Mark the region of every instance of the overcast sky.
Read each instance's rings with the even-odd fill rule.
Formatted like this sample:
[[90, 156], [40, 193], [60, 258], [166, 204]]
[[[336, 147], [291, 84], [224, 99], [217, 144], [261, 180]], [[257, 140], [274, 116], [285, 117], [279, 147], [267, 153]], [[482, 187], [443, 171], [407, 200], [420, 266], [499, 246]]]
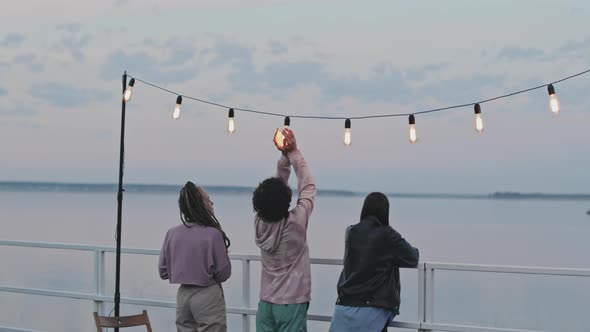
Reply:
[[[119, 148], [121, 76], [123, 71], [181, 93], [239, 107], [289, 114], [348, 116], [411, 112], [478, 100], [547, 82], [590, 68], [590, 4], [586, 1], [439, 1], [435, 2], [383, 1], [282, 1], [178, 0], [32, 1], [22, 0], [3, 5], [0, 26], [0, 181], [117, 182]], [[471, 108], [416, 117], [419, 143], [409, 144], [407, 118], [352, 121], [353, 145], [348, 149], [342, 143], [344, 121], [292, 120], [292, 129], [321, 189], [379, 190], [393, 192], [461, 192], [484, 193], [496, 191], [590, 192], [590, 139], [590, 74], [555, 85], [563, 110], [557, 118], [550, 113], [545, 88], [513, 98], [481, 105], [486, 128], [482, 136], [473, 129], [474, 114]], [[282, 125], [282, 119], [236, 112], [236, 134], [226, 133], [227, 111], [185, 100], [180, 120], [170, 119], [176, 97], [137, 82], [127, 113], [126, 152], [126, 181], [132, 183], [182, 183], [189, 179], [208, 185], [254, 185], [273, 172], [278, 154], [271, 142], [274, 129]]]

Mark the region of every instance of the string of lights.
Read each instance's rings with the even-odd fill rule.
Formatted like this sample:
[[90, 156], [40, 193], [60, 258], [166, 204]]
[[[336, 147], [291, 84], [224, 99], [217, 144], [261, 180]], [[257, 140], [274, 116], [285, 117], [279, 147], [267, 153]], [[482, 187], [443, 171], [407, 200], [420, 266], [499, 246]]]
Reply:
[[290, 124], [290, 118], [329, 120], [345, 120], [345, 133], [343, 139], [344, 144], [348, 146], [352, 144], [351, 127], [351, 120], [358, 120], [382, 118], [395, 117], [408, 117], [409, 127], [409, 139], [411, 143], [417, 143], [416, 116], [431, 113], [440, 112], [469, 107], [473, 107], [475, 116], [475, 129], [478, 133], [482, 133], [484, 129], [481, 104], [487, 103], [544, 88], [546, 88], [549, 96], [549, 108], [554, 115], [560, 113], [560, 105], [554, 85], [579, 76], [590, 73], [590, 68], [572, 75], [544, 84], [505, 94], [483, 100], [414, 112], [415, 113], [394, 113], [347, 117], [335, 116], [291, 115], [281, 113], [269, 112], [230, 106], [182, 94], [165, 88], [153, 83], [141, 79], [128, 74], [124, 74], [131, 78], [123, 94], [123, 100], [125, 103], [130, 101], [136, 81], [160, 90], [177, 96], [175, 108], [172, 115], [173, 119], [179, 119], [180, 115], [183, 98], [205, 104], [221, 108], [228, 109], [228, 122], [227, 131], [232, 134], [236, 132], [235, 117], [235, 111], [278, 117], [285, 117], [284, 126], [287, 128]]

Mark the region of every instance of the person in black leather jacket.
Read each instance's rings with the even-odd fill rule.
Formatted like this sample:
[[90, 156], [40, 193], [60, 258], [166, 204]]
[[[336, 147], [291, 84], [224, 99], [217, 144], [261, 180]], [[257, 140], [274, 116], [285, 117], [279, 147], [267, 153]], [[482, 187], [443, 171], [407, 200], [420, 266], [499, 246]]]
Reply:
[[400, 284], [399, 267], [413, 268], [417, 266], [419, 258], [419, 251], [408, 243], [400, 234], [389, 225], [389, 202], [385, 194], [373, 192], [366, 197], [361, 213], [360, 222], [347, 228], [345, 238], [344, 266], [337, 285], [338, 297], [334, 314], [330, 328], [330, 332], [341, 332], [352, 331], [357, 332], [386, 331], [387, 327], [391, 321], [399, 312], [401, 288]]

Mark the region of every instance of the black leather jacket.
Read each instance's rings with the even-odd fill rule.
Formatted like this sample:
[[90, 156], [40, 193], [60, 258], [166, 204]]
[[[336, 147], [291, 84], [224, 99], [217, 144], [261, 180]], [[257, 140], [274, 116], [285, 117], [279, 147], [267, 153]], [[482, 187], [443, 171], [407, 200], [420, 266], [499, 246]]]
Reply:
[[376, 217], [369, 216], [358, 223], [349, 227], [346, 232], [344, 266], [337, 285], [338, 295], [337, 304], [346, 306], [367, 307], [378, 307], [392, 310], [395, 314], [399, 314], [400, 298], [400, 284], [399, 267], [417, 267], [420, 252], [408, 243], [399, 233], [389, 226], [382, 226]]

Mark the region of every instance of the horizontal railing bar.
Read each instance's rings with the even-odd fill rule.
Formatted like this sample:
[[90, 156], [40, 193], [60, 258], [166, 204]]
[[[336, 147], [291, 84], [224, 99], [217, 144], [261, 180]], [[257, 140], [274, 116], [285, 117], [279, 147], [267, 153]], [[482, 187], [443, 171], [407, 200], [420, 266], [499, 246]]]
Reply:
[[[420, 322], [412, 322], [398, 321], [394, 321], [388, 326], [393, 327], [401, 328], [414, 329], [418, 329], [421, 327]], [[327, 315], [323, 315], [308, 314], [307, 319], [311, 321], [326, 322], [331, 322], [332, 318], [332, 316]]]
[[514, 266], [492, 265], [462, 264], [448, 263], [425, 263], [427, 269], [453, 271], [476, 272], [509, 273], [514, 274], [543, 275], [568, 276], [590, 277], [590, 269], [557, 268], [543, 267], [520, 267]]
[[95, 294], [62, 291], [45, 289], [31, 288], [17, 287], [0, 285], [0, 292], [20, 293], [21, 294], [37, 295], [55, 297], [77, 299], [83, 300], [98, 301], [108, 301], [108, 298], [104, 296], [99, 296]]
[[[65, 298], [113, 303], [114, 301], [112, 297], [100, 296], [94, 294], [71, 292], [43, 289], [39, 289], [7, 286], [0, 286], [0, 292], [7, 292], [31, 295], [48, 296], [52, 297]], [[135, 305], [139, 305], [164, 308], [176, 308], [176, 302], [134, 298], [122, 297], [120, 302], [124, 304]], [[256, 316], [256, 309], [245, 308], [227, 307], [227, 313], [230, 314]], [[397, 321], [392, 323], [391, 327], [408, 328], [413, 328], [417, 329], [421, 326], [419, 322], [407, 322]], [[309, 314], [306, 319], [310, 321], [331, 322], [332, 316]]]
[[74, 244], [49, 243], [39, 242], [10, 241], [4, 240], [0, 240], [0, 245], [6, 246], [21, 247], [37, 248], [58, 249], [72, 250], [85, 251], [99, 251], [101, 250], [106, 251], [107, 247], [94, 246]]
[[[575, 276], [590, 277], [590, 269], [555, 268], [545, 267], [524, 267], [497, 265], [462, 264], [450, 263], [435, 263], [425, 263], [428, 269], [454, 271], [510, 273], [567, 276]], [[38, 248], [57, 249], [87, 251], [92, 251], [115, 252], [115, 248], [103, 246], [95, 246], [72, 244], [15, 241], [0, 240], [0, 245], [7, 246]], [[159, 255], [160, 250], [154, 249], [122, 248], [121, 252], [127, 254], [152, 255]], [[342, 265], [342, 259], [311, 258], [310, 263], [320, 265]], [[261, 261], [260, 255], [243, 254], [229, 254], [231, 260], [236, 260]]]
[[543, 332], [545, 331], [535, 330], [513, 329], [505, 328], [483, 327], [478, 326], [458, 325], [451, 324], [431, 323], [421, 323], [421, 329], [426, 330], [431, 330], [453, 332]]
[[[0, 240], [0, 245], [6, 246], [35, 248], [58, 249], [84, 251], [96, 251], [109, 252], [113, 253], [116, 252], [116, 248], [103, 246], [94, 246], [74, 244], [47, 243], [41, 242], [10, 241], [4, 240]], [[128, 248], [121, 248], [121, 252], [125, 254], [152, 255], [159, 255], [161, 250], [153, 249]], [[229, 256], [231, 260], [238, 260], [242, 261], [246, 260], [251, 261], [261, 261], [261, 257], [259, 255], [245, 254], [231, 254], [230, 252]], [[326, 265], [342, 265], [342, 259], [337, 259], [312, 258], [310, 260], [311, 264]]]
[[16, 328], [12, 327], [0, 326], [0, 332], [39, 332], [37, 331], [25, 329]]
[[343, 264], [343, 260], [341, 259], [333, 259], [315, 258], [311, 258], [310, 260], [311, 264], [320, 265], [335, 265], [342, 266]]

